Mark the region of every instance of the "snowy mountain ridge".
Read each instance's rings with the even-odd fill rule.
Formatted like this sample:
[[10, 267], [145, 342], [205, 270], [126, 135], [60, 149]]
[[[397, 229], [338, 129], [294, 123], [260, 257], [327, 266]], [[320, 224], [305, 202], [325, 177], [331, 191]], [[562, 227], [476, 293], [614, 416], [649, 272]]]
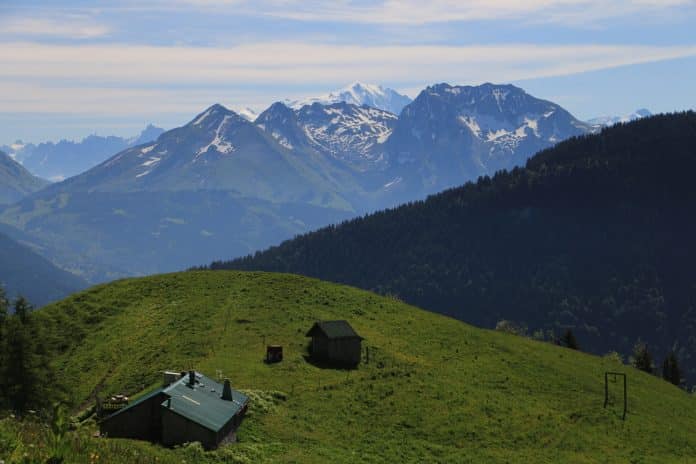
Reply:
[[387, 140], [398, 118], [393, 113], [365, 105], [361, 106], [341, 101], [336, 103], [325, 105], [317, 102], [294, 109], [279, 102], [273, 105], [259, 116], [256, 123], [285, 147], [292, 150], [308, 147], [333, 159], [339, 160], [361, 170], [369, 169], [376, 163], [384, 161], [375, 147]]
[[343, 102], [360, 106], [364, 105], [390, 112], [397, 115], [401, 112], [402, 109], [412, 101], [408, 96], [399, 93], [392, 89], [384, 87], [380, 85], [368, 84], [356, 81], [345, 87], [323, 96], [307, 98], [293, 101], [287, 100], [284, 103], [289, 107], [296, 109], [316, 103], [327, 105]]
[[593, 118], [586, 121], [590, 125], [598, 127], [606, 127], [621, 123], [625, 123], [653, 115], [653, 113], [647, 109], [643, 108], [635, 111], [629, 114], [621, 116], [602, 116]]

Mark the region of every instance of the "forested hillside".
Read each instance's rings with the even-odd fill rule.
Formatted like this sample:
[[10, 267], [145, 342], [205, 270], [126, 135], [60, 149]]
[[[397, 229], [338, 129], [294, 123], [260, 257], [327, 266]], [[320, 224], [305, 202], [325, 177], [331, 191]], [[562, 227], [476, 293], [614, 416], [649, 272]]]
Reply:
[[694, 177], [696, 170], [696, 112], [657, 116], [605, 129], [599, 134], [574, 138], [536, 155], [524, 167], [498, 173], [427, 199], [307, 234], [245, 259], [211, 264], [212, 269], [246, 269], [294, 272], [395, 295], [408, 302], [484, 327], [491, 327], [504, 318], [535, 329], [561, 331], [572, 328], [582, 349], [600, 353], [616, 348], [627, 355], [638, 338], [647, 342], [657, 363], [674, 348], [692, 383], [696, 378], [696, 229]]

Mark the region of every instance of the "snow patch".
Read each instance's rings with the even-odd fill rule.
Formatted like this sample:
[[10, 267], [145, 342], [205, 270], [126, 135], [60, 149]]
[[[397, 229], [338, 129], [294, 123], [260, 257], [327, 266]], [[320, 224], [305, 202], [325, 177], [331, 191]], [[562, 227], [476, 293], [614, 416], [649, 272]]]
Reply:
[[195, 159], [198, 159], [199, 156], [205, 153], [212, 147], [219, 153], [225, 154], [229, 154], [235, 150], [234, 146], [228, 142], [224, 140], [220, 133], [223, 127], [230, 118], [227, 114], [223, 119], [218, 126], [216, 130], [215, 136], [212, 141], [208, 144], [200, 148], [196, 153]]
[[286, 137], [285, 137], [280, 133], [274, 130], [271, 134], [274, 139], [281, 145], [291, 150], [295, 147], [290, 143]]
[[385, 184], [384, 184], [383, 188], [386, 189], [388, 189], [393, 186], [399, 184], [402, 180], [402, 178], [400, 177], [396, 177], [396, 178], [389, 182]]
[[512, 134], [508, 131], [504, 129], [498, 129], [500, 130], [493, 131], [489, 131], [487, 135], [487, 141], [491, 142], [501, 138], [504, 137], [511, 135]]
[[145, 167], [151, 166], [159, 162], [162, 159], [159, 157], [150, 157], [148, 160], [141, 164], [141, 166], [147, 166]]
[[481, 135], [481, 129], [476, 119], [468, 116], [461, 116], [461, 114], [458, 118], [460, 122], [469, 128], [473, 134], [480, 138]]

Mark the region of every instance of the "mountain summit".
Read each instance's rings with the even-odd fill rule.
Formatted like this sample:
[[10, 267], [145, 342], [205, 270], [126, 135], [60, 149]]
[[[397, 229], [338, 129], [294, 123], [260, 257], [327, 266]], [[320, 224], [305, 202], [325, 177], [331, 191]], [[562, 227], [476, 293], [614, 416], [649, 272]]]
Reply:
[[578, 120], [557, 104], [531, 96], [522, 89], [511, 85], [484, 84], [479, 86], [455, 86], [442, 83], [425, 88], [413, 102], [404, 108], [391, 135], [384, 145], [385, 155], [390, 160], [394, 181], [398, 181], [400, 188], [409, 192], [432, 193], [461, 184], [465, 181], [523, 164], [534, 153], [567, 138], [591, 132], [592, 126]]
[[332, 92], [324, 96], [309, 98], [285, 103], [296, 110], [306, 105], [311, 105], [315, 103], [326, 105], [343, 102], [360, 106], [365, 105], [393, 113], [398, 115], [405, 106], [412, 101], [409, 97], [401, 94], [392, 89], [383, 87], [379, 85], [362, 83], [357, 81], [343, 88]]

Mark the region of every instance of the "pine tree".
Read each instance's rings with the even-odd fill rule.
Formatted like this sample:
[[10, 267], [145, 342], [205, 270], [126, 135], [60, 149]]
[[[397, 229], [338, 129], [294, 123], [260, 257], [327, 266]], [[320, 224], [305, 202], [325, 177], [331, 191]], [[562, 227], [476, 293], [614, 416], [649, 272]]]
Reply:
[[26, 323], [29, 316], [29, 314], [32, 310], [31, 304], [22, 296], [19, 296], [14, 303], [14, 312], [20, 319], [22, 323]]
[[51, 396], [47, 393], [51, 386], [49, 362], [49, 357], [44, 345], [40, 328], [33, 319], [31, 312], [31, 306], [25, 298], [18, 298], [14, 304], [15, 313], [6, 319], [5, 326], [3, 388], [4, 396], [3, 401], [4, 405], [21, 414], [31, 408], [40, 408], [47, 405]]
[[634, 346], [633, 351], [633, 366], [636, 368], [649, 373], [653, 373], [653, 365], [652, 356], [649, 351], [647, 345], [639, 340]]
[[576, 339], [574, 335], [570, 329], [567, 329], [562, 337], [562, 343], [565, 347], [576, 350], [579, 350], [579, 346]]
[[680, 386], [682, 374], [679, 366], [677, 358], [673, 351], [664, 359], [663, 364], [662, 373], [663, 379], [675, 385]]

